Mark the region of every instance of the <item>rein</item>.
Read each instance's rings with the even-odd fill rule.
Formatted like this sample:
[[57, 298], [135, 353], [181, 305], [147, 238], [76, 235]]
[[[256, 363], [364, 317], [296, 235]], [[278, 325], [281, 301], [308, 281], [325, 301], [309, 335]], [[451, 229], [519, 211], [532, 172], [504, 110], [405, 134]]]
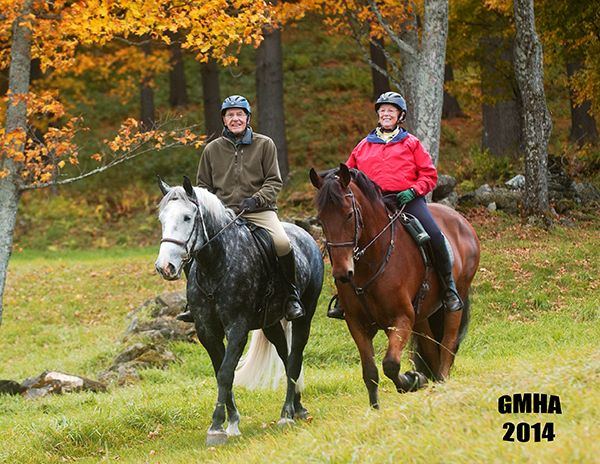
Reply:
[[[211, 238], [209, 239], [203, 220], [201, 220], [202, 216], [199, 203], [191, 199], [189, 200], [196, 206], [197, 212], [192, 230], [186, 241], [183, 241], [171, 238], [165, 238], [161, 239], [160, 243], [166, 242], [173, 243], [184, 248], [186, 251], [186, 257], [181, 261], [185, 262], [189, 261], [191, 253], [197, 254], [219, 236], [239, 219], [246, 210], [241, 212], [231, 221], [216, 234]], [[197, 229], [199, 224], [202, 226], [203, 234], [206, 241], [198, 250], [194, 250], [197, 240], [198, 234], [193, 234]], [[188, 249], [188, 245], [193, 237], [194, 235], [194, 240], [189, 250]]]
[[374, 319], [371, 312], [366, 299], [365, 294], [367, 290], [380, 275], [389, 261], [392, 251], [395, 245], [394, 238], [396, 220], [401, 216], [405, 208], [405, 204], [391, 216], [388, 213], [389, 222], [362, 250], [358, 246], [358, 239], [359, 229], [364, 227], [362, 216], [357, 206], [354, 194], [348, 185], [350, 192], [343, 197], [350, 197], [352, 201], [352, 206], [355, 218], [355, 231], [353, 241], [343, 242], [333, 242], [335, 243], [326, 242], [326, 247], [342, 247], [353, 246], [353, 258], [357, 262], [370, 246], [378, 240], [387, 229], [391, 227], [391, 236], [388, 250], [383, 262], [373, 277], [362, 287], [358, 287], [351, 278], [349, 282], [361, 302], [362, 305], [372, 326], [376, 326], [384, 331]]

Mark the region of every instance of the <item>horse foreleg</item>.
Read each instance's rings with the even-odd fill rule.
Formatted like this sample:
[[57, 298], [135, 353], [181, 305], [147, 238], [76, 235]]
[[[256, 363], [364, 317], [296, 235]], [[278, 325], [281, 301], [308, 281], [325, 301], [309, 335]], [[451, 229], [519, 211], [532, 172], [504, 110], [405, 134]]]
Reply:
[[357, 324], [348, 316], [346, 320], [349, 330], [358, 348], [361, 360], [363, 379], [367, 389], [369, 398], [370, 406], [375, 409], [379, 409], [379, 400], [378, 391], [379, 381], [378, 370], [374, 358], [374, 351], [372, 341], [376, 332], [370, 333], [366, 333], [361, 326]]
[[[218, 388], [217, 403], [213, 412], [211, 425], [207, 433], [207, 445], [217, 445], [226, 443], [228, 436], [240, 435], [239, 429], [240, 415], [235, 404], [232, 390], [234, 371], [240, 358], [247, 340], [247, 332], [231, 330], [227, 338], [227, 349], [226, 351], [222, 338], [209, 334], [204, 331], [198, 334], [199, 339], [209, 354], [215, 371]], [[223, 424], [227, 418], [228, 428], [224, 429]]]

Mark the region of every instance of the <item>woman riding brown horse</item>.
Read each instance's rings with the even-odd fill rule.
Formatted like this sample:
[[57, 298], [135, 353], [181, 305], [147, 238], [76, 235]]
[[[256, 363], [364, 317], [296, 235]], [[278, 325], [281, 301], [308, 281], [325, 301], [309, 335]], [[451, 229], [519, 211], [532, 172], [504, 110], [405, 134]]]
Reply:
[[[399, 213], [391, 214], [384, 204], [380, 188], [361, 172], [340, 164], [339, 171], [333, 171], [323, 178], [312, 169], [310, 175], [313, 185], [319, 189], [315, 203], [328, 245], [333, 273], [348, 327], [358, 347], [371, 406], [378, 409], [378, 370], [374, 360], [373, 339], [378, 330], [383, 330], [388, 338], [388, 348], [382, 363], [383, 371], [394, 383], [399, 392], [413, 391], [425, 385], [428, 377], [437, 380], [444, 380], [448, 375], [460, 343], [466, 334], [469, 318], [468, 290], [478, 267], [480, 252], [479, 241], [471, 226], [461, 215], [450, 208], [435, 204], [430, 206], [432, 214], [450, 245], [454, 257], [453, 272], [457, 289], [465, 308], [454, 312], [443, 312], [444, 283], [426, 263], [417, 245], [398, 219]], [[417, 370], [400, 373], [401, 355], [411, 336], [415, 340], [417, 347], [412, 359]]]

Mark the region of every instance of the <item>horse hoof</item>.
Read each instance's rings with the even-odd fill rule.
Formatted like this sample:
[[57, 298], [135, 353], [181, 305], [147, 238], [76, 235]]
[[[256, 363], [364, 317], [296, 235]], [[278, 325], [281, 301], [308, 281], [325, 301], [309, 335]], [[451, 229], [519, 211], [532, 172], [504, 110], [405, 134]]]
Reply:
[[230, 424], [227, 428], [226, 432], [228, 436], [241, 436], [241, 432], [239, 431], [238, 424], [236, 423], [232, 424]]
[[405, 375], [406, 375], [412, 379], [413, 385], [409, 391], [416, 391], [420, 389], [425, 387], [428, 383], [428, 379], [420, 372], [412, 371], [407, 371]]
[[208, 431], [207, 436], [206, 445], [217, 445], [217, 446], [226, 444], [228, 436], [229, 435], [225, 432], [212, 432]]
[[293, 418], [296, 420], [304, 420], [308, 418], [309, 416], [309, 411], [303, 408], [301, 410], [297, 411]]
[[294, 425], [294, 421], [293, 419], [285, 418], [281, 418], [278, 422], [278, 426], [281, 427], [287, 427], [285, 426], [291, 427]]

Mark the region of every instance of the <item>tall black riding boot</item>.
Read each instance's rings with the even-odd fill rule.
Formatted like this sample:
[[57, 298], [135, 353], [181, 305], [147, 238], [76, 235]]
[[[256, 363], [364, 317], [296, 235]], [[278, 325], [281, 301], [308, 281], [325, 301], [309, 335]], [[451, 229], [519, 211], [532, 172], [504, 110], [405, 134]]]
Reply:
[[[186, 301], [186, 305], [184, 311], [176, 316], [175, 319], [180, 321], [189, 323], [193, 323], [194, 321], [193, 315], [189, 309], [189, 305]], [[187, 281], [188, 276], [193, 260], [190, 259], [184, 266], [184, 273]]]
[[445, 289], [442, 299], [444, 306], [445, 312], [454, 312], [463, 309], [464, 305], [458, 293], [452, 273], [452, 268], [451, 259], [445, 245], [437, 249], [433, 250], [436, 270], [440, 276], [446, 288]]
[[287, 288], [288, 294], [285, 304], [285, 316], [288, 321], [304, 316], [305, 312], [301, 302], [297, 286], [296, 275], [296, 265], [295, 261], [294, 250], [292, 249], [288, 254], [279, 257], [280, 265]]

